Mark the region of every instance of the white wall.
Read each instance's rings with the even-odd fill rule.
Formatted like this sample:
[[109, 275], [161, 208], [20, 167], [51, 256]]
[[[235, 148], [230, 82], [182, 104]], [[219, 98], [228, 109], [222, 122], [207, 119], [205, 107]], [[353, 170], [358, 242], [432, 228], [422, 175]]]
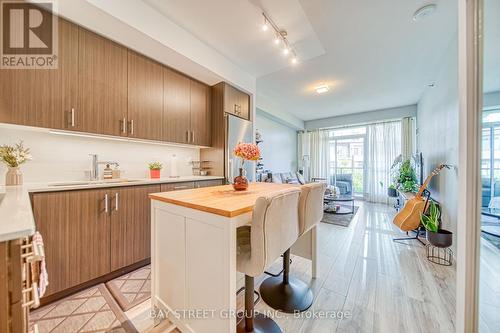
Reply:
[[[459, 142], [458, 127], [459, 108], [458, 93], [458, 42], [456, 37], [448, 48], [442, 60], [441, 70], [437, 74], [435, 87], [427, 88], [418, 104], [417, 113], [417, 132], [418, 150], [422, 152], [424, 160], [424, 175], [427, 176], [440, 162], [458, 166], [458, 146]], [[430, 187], [431, 195], [441, 204], [442, 210], [443, 227], [456, 233], [456, 226], [458, 205], [457, 201], [458, 185], [458, 174], [457, 169], [444, 170], [432, 180]]]
[[273, 172], [288, 172], [297, 170], [297, 130], [281, 123], [271, 116], [260, 110], [257, 110], [255, 124], [255, 128], [261, 133], [263, 141], [259, 146], [260, 147], [265, 169], [269, 169]]
[[[86, 180], [85, 170], [90, 170], [90, 159], [89, 154], [98, 154], [101, 161], [114, 161], [118, 162], [123, 173], [122, 177], [131, 179], [148, 177], [147, 163], [154, 161], [159, 161], [163, 163], [162, 176], [170, 176], [170, 161], [173, 153], [177, 155], [177, 170], [179, 175], [192, 175], [192, 169], [187, 163], [191, 160], [199, 160], [199, 149], [169, 146], [154, 144], [112, 140], [99, 138], [56, 135], [44, 129], [28, 129], [24, 127], [8, 125], [0, 125], [0, 144], [13, 144], [23, 140], [26, 147], [30, 148], [34, 159], [28, 162], [22, 166], [25, 183], [51, 182], [77, 180]], [[2, 162], [0, 169], [0, 184], [4, 184], [6, 168]], [[104, 166], [100, 166], [101, 173]]]
[[385, 109], [369, 111], [326, 118], [313, 120], [305, 122], [305, 128], [309, 130], [332, 127], [370, 123], [387, 120], [397, 119], [401, 119], [405, 117], [415, 117], [417, 112], [417, 105], [407, 105], [409, 106], [404, 106]]

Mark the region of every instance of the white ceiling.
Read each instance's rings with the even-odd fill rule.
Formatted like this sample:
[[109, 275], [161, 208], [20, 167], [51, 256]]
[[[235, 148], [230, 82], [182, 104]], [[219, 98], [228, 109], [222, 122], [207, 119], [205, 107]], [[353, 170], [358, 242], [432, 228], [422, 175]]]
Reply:
[[484, 85], [483, 90], [486, 92], [500, 91], [500, 0], [485, 0], [484, 21]]
[[174, 22], [227, 57], [248, 72], [256, 77], [288, 67], [289, 63], [285, 57], [281, 56], [277, 48], [273, 43], [273, 34], [271, 29], [265, 33], [260, 30], [264, 20], [262, 13], [263, 8], [280, 27], [286, 28], [290, 41], [303, 60], [311, 59], [325, 53], [322, 46], [303, 11], [298, 0], [212, 0], [208, 1], [192, 0], [142, 0]]
[[[257, 98], [270, 100], [279, 108], [303, 120], [309, 120], [332, 116], [406, 105], [417, 103], [424, 89], [432, 82], [444, 52], [457, 32], [457, 0], [435, 0], [438, 9], [434, 15], [421, 22], [414, 22], [411, 15], [424, 4], [428, 4], [429, 0], [264, 0], [214, 0], [210, 1], [188, 0], [142, 0], [217, 50], [246, 71], [257, 77]], [[259, 31], [262, 20], [260, 8], [264, 9], [279, 26], [287, 30], [291, 41], [296, 48], [301, 64], [292, 68], [272, 43], [272, 34]], [[331, 84], [333, 89], [329, 93], [319, 96], [312, 90], [315, 85], [323, 82]]]
[[[434, 15], [420, 22], [413, 22], [412, 13], [428, 1], [370, 0], [301, 0], [302, 6], [326, 50], [326, 54], [306, 62], [294, 69], [287, 69], [258, 78], [256, 92], [278, 102], [296, 116], [304, 120], [308, 120], [413, 104], [417, 103], [427, 85], [432, 83], [446, 49], [457, 33], [457, 0], [437, 0], [437, 10]], [[324, 82], [328, 83], [334, 88], [324, 95], [317, 95], [313, 89], [315, 85]]]

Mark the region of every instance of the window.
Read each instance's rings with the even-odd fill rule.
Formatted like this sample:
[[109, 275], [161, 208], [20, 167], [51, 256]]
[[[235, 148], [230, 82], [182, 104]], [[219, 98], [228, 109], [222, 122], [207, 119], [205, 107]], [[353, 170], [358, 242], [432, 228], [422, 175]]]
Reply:
[[329, 136], [330, 139], [329, 144], [330, 159], [329, 164], [329, 173], [330, 183], [339, 187], [341, 194], [349, 194], [357, 196], [362, 196], [364, 192], [364, 160], [366, 127], [358, 127], [338, 129], [330, 131]]

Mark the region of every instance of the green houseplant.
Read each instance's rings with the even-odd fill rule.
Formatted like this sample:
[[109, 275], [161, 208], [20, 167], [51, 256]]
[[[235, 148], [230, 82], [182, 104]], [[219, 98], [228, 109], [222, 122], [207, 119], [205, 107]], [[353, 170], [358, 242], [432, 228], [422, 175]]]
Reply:
[[397, 173], [396, 178], [396, 182], [399, 189], [405, 192], [414, 192], [418, 190], [416, 173], [409, 159], [402, 162]]
[[422, 212], [420, 219], [422, 224], [427, 231], [427, 241], [434, 246], [443, 248], [451, 246], [452, 242], [452, 232], [440, 228], [441, 220], [441, 213], [439, 208], [435, 202], [431, 200], [429, 210], [427, 215]]
[[148, 166], [150, 170], [150, 178], [155, 179], [156, 179], [160, 178], [161, 170], [163, 167], [162, 163], [158, 162], [152, 162], [148, 164]]

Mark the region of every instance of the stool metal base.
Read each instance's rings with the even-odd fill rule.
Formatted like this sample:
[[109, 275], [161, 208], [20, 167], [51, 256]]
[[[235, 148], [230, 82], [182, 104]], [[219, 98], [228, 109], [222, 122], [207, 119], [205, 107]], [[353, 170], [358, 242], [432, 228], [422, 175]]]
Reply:
[[256, 333], [282, 333], [282, 331], [275, 321], [268, 317], [262, 314], [258, 313], [254, 313], [253, 322], [253, 331], [247, 331], [245, 325], [245, 319], [241, 318], [237, 326], [237, 333], [247, 333], [251, 332]]
[[312, 305], [314, 296], [309, 286], [304, 282], [298, 279], [291, 277], [288, 278], [288, 283], [284, 282], [282, 277], [270, 277], [263, 281], [260, 287], [260, 292], [262, 300], [272, 308], [287, 313], [293, 313], [305, 311]]

